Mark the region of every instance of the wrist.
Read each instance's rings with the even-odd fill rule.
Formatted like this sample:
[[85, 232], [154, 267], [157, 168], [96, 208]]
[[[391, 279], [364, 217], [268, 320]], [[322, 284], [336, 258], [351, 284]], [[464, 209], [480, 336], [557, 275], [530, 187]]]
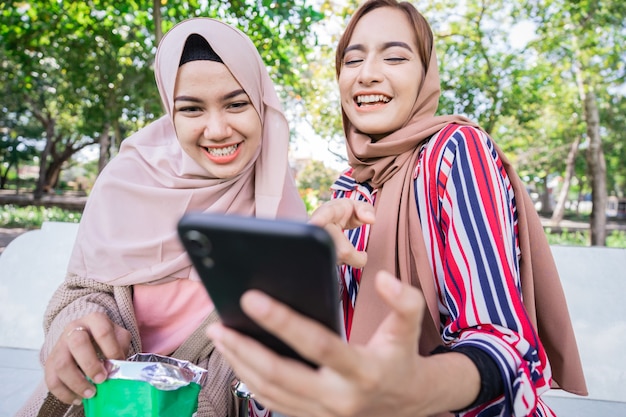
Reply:
[[427, 402], [425, 406], [426, 415], [432, 415], [438, 413], [464, 409], [471, 405], [479, 395], [481, 387], [481, 380], [479, 370], [471, 359], [461, 353], [450, 351], [443, 355], [432, 355], [424, 358], [423, 367], [419, 373], [423, 379], [420, 386], [427, 390], [424, 397]]

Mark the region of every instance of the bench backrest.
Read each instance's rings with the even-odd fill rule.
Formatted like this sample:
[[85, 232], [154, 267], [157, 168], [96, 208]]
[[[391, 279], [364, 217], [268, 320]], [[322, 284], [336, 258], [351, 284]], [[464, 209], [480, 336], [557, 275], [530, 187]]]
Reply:
[[69, 258], [76, 236], [78, 224], [66, 222], [44, 222], [41, 228], [23, 233], [10, 242], [0, 256], [0, 346], [22, 348], [39, 349], [43, 341], [43, 333], [42, 326], [44, 313], [49, 300], [55, 290], [64, 279]]

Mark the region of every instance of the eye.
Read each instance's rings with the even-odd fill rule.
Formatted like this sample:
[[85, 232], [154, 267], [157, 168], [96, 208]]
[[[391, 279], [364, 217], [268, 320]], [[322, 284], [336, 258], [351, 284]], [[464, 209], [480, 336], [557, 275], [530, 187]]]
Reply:
[[251, 106], [251, 102], [247, 101], [238, 101], [228, 104], [228, 109], [235, 110], [242, 110], [246, 109], [250, 104]]
[[343, 65], [346, 66], [354, 66], [359, 64], [363, 62], [365, 59], [364, 53], [361, 51], [355, 50], [351, 50], [346, 53], [343, 58]]
[[345, 60], [344, 63], [345, 66], [352, 66], [357, 64], [363, 62], [363, 59], [348, 59], [350, 60]]
[[396, 63], [407, 61], [408, 61], [408, 59], [403, 57], [394, 57], [390, 58], [385, 58], [385, 62]]
[[176, 111], [183, 112], [195, 112], [200, 111], [200, 108], [197, 106], [182, 106]]

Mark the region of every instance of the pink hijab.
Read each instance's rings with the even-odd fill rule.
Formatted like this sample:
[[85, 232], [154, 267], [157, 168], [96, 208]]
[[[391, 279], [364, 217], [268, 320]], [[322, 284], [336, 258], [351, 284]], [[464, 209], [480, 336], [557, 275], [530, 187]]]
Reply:
[[[289, 128], [273, 85], [259, 54], [250, 39], [240, 31], [222, 22], [207, 18], [195, 18], [181, 22], [166, 33], [159, 45], [155, 61], [156, 82], [167, 114], [123, 141], [118, 155], [107, 165], [98, 178], [85, 208], [69, 265], [68, 273], [114, 285], [128, 285], [166, 282], [179, 278], [199, 279], [179, 241], [176, 230], [177, 222], [184, 213], [192, 211], [214, 212], [276, 218], [306, 219], [306, 211], [292, 177], [288, 162]], [[181, 149], [173, 125], [173, 99], [176, 77], [186, 37], [195, 33], [204, 37], [248, 94], [262, 122], [263, 132], [259, 153], [238, 176], [228, 179], [213, 178]]]

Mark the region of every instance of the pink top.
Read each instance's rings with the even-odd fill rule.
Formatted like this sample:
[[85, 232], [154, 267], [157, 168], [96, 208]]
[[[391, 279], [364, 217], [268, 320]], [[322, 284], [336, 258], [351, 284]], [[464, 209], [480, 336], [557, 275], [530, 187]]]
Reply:
[[213, 309], [213, 304], [201, 282], [187, 279], [178, 279], [164, 284], [150, 285], [143, 284], [134, 286], [133, 300], [136, 317], [141, 337], [143, 351], [167, 355], [171, 355], [180, 345], [189, 336], [198, 328], [202, 321]]

